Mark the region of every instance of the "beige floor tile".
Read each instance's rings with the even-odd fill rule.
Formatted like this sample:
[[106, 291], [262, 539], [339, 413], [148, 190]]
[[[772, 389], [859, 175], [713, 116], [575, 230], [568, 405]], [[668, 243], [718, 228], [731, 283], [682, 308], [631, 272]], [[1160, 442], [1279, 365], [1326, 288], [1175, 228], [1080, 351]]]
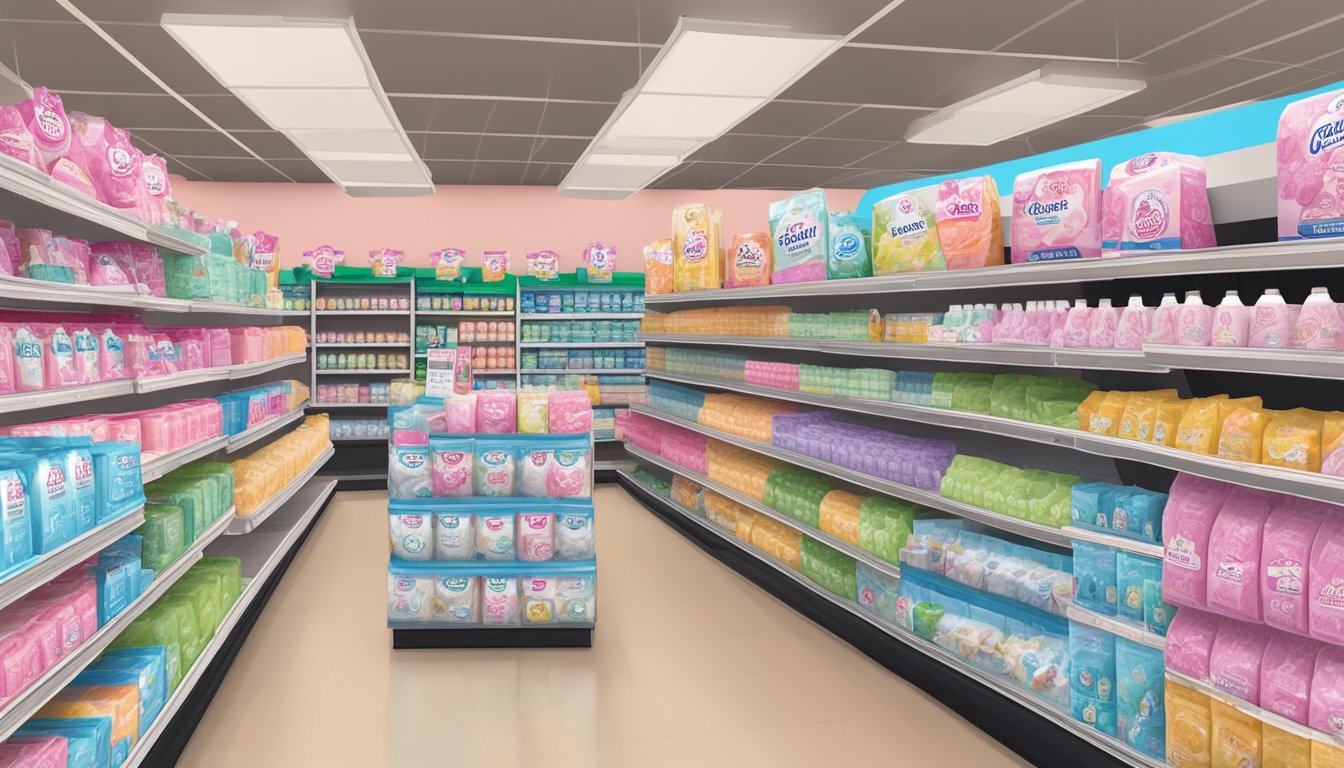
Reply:
[[778, 768], [855, 765], [972, 765], [982, 768], [1022, 765], [1013, 755], [928, 697], [707, 555], [611, 485], [597, 488], [599, 572], [598, 626], [593, 649], [392, 650], [386, 625], [386, 494], [372, 491], [338, 494], [279, 585], [179, 762], [191, 768], [304, 768], [433, 766], [437, 768]]

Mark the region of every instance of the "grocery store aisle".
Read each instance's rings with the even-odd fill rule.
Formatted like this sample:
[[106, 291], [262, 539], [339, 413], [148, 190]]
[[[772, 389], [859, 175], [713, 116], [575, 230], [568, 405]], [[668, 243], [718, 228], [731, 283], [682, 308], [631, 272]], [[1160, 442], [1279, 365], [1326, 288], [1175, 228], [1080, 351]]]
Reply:
[[338, 493], [288, 572], [247, 642], [180, 762], [189, 768], [347, 766], [533, 767], [685, 768], [903, 764], [975, 765], [981, 768], [1025, 765], [1011, 753], [896, 676], [798, 615], [682, 538], [617, 487], [604, 484], [595, 493], [598, 518], [598, 626], [593, 649], [532, 650], [392, 651], [385, 624], [386, 493]]

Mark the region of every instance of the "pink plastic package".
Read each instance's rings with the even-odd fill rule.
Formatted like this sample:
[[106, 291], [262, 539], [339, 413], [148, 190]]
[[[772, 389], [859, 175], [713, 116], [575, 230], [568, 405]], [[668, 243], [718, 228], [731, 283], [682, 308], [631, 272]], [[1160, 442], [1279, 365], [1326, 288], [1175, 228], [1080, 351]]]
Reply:
[[162, 297], [166, 295], [166, 282], [163, 263], [154, 246], [144, 244], [132, 243], [128, 245], [134, 260], [136, 274], [139, 279], [147, 288], [150, 295]]
[[516, 395], [513, 391], [499, 390], [484, 390], [476, 394], [477, 407], [475, 431], [482, 434], [504, 434], [516, 432], [517, 422]]
[[1018, 175], [1014, 184], [1011, 226], [1011, 259], [1013, 263], [1022, 263], [1084, 258], [1098, 258], [1101, 254], [1101, 193], [1100, 189], [1101, 163], [1098, 158], [1054, 166]]
[[445, 426], [443, 431], [454, 434], [470, 434], [476, 432], [477, 406], [478, 393], [464, 394], [452, 394], [444, 399]]
[[1213, 247], [1216, 243], [1207, 190], [1207, 172], [1201, 159], [1193, 156], [1159, 152], [1143, 154], [1113, 168], [1103, 198], [1103, 249], [1108, 252], [1148, 251]]
[[53, 768], [57, 766], [66, 766], [69, 760], [68, 740], [64, 736], [51, 735], [47, 736], [13, 736], [0, 745], [0, 764], [14, 768]]
[[235, 364], [241, 364], [259, 362], [264, 360], [265, 346], [265, 334], [263, 328], [253, 327], [235, 327], [229, 329], [231, 337], [231, 357]]
[[1333, 734], [1344, 734], [1344, 648], [1327, 644], [1321, 648], [1317, 654], [1312, 679], [1307, 724], [1313, 728]]
[[26, 688], [42, 674], [41, 656], [35, 638], [26, 628], [23, 622], [0, 620], [0, 703], [6, 704]]
[[518, 550], [518, 559], [526, 561], [544, 561], [552, 559], [554, 553], [553, 546], [555, 515], [549, 512], [541, 513], [519, 513], [517, 521]]
[[1210, 672], [1209, 681], [1215, 687], [1252, 704], [1259, 705], [1261, 669], [1265, 648], [1273, 631], [1263, 625], [1225, 619], [1220, 625], [1212, 646], [1209, 664]]
[[141, 169], [135, 158], [136, 152], [126, 131], [116, 127], [103, 117], [86, 115], [78, 112], [70, 114], [72, 126], [82, 148], [87, 169], [91, 174], [100, 200], [113, 207], [124, 209], [137, 207], [141, 185]]
[[1302, 724], [1307, 724], [1309, 714], [1308, 710], [1309, 692], [1316, 659], [1320, 644], [1308, 638], [1298, 637], [1287, 633], [1273, 632], [1266, 647], [1262, 662], [1260, 692], [1260, 706]]
[[583, 391], [559, 391], [548, 394], [548, 420], [549, 432], [553, 434], [579, 434], [591, 431], [592, 425], [592, 406], [590, 397]]
[[1209, 539], [1207, 579], [1207, 609], [1240, 620], [1260, 622], [1261, 618], [1260, 571], [1262, 543], [1266, 521], [1274, 506], [1283, 498], [1260, 490], [1241, 488], [1230, 494], [1220, 510], [1211, 530]]
[[1344, 90], [1316, 95], [1288, 104], [1280, 115], [1277, 137], [1278, 236], [1280, 240], [1336, 236], [1344, 234], [1344, 210], [1339, 203], [1338, 187], [1344, 182], [1344, 125]]
[[77, 567], [64, 573], [54, 581], [34, 591], [29, 599], [39, 602], [55, 601], [68, 603], [73, 608], [78, 621], [79, 631], [83, 638], [90, 638], [98, 631], [97, 607], [98, 603], [95, 580]]
[[4, 252], [6, 263], [0, 265], [0, 270], [9, 275], [19, 275], [23, 262], [22, 247], [14, 223], [6, 220], [0, 220], [0, 251]]
[[1223, 619], [1217, 615], [1191, 609], [1182, 609], [1177, 611], [1168, 629], [1165, 647], [1165, 656], [1167, 668], [1198, 680], [1208, 681], [1210, 672], [1210, 656], [1215, 638]]
[[35, 326], [37, 334], [44, 340], [45, 380], [49, 388], [68, 387], [78, 384], [78, 376], [75, 368], [73, 340], [63, 326]]
[[433, 496], [443, 498], [470, 497], [473, 492], [472, 483], [473, 455], [471, 451], [440, 450], [435, 447], [432, 451], [431, 479]]
[[49, 170], [70, 148], [72, 138], [69, 122], [60, 97], [40, 86], [33, 89], [32, 98], [19, 103], [17, 108], [32, 137], [34, 148], [42, 168]]
[[1307, 568], [1310, 561], [1313, 544], [1329, 507], [1322, 503], [1289, 496], [1266, 519], [1262, 544], [1260, 578], [1263, 621], [1270, 626], [1304, 635], [1308, 632]]
[[1315, 538], [1309, 563], [1307, 600], [1308, 626], [1310, 636], [1330, 643], [1344, 644], [1344, 510], [1331, 506]]
[[1209, 538], [1216, 516], [1232, 490], [1232, 486], [1192, 475], [1180, 474], [1173, 483], [1163, 519], [1164, 557], [1163, 580], [1163, 599], [1173, 604], [1204, 608], [1207, 598], [1207, 567]]
[[15, 349], [14, 328], [7, 324], [0, 324], [0, 395], [16, 392], [15, 371], [15, 362], [14, 353]]
[[163, 224], [166, 220], [165, 203], [170, 191], [166, 161], [157, 154], [145, 156], [140, 154], [141, 176], [143, 195], [140, 212], [141, 218], [151, 224]]
[[33, 137], [19, 109], [11, 105], [2, 105], [0, 109], [0, 153], [7, 155], [24, 164], [41, 169], [42, 167], [36, 151]]
[[107, 417], [108, 437], [110, 441], [142, 443], [140, 419], [132, 414], [119, 414]]
[[546, 467], [546, 495], [550, 497], [578, 497], [591, 495], [589, 484], [589, 459], [590, 455], [588, 451], [556, 450]]

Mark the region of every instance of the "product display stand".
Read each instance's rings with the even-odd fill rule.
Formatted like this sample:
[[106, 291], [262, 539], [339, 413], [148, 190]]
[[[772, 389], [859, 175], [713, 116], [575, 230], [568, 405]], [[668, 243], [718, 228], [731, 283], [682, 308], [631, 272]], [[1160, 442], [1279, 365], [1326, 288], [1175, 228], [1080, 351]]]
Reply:
[[[513, 367], [473, 367], [473, 376], [491, 383], [505, 377], [512, 378], [512, 387], [517, 388], [517, 362], [519, 358], [519, 306], [518, 279], [508, 274], [504, 280], [489, 283], [480, 281], [479, 269], [468, 267], [465, 271], [466, 282], [440, 281], [428, 276], [415, 279], [415, 300], [417, 324], [450, 327], [456, 335], [456, 346], [483, 347], [512, 347]], [[462, 323], [510, 322], [513, 326], [512, 338], [491, 340], [462, 333]], [[428, 357], [428, 351], [420, 349], [419, 340], [413, 337], [415, 344], [414, 366], [417, 381], [424, 382], [424, 363]], [[492, 308], [502, 304], [507, 308]]]

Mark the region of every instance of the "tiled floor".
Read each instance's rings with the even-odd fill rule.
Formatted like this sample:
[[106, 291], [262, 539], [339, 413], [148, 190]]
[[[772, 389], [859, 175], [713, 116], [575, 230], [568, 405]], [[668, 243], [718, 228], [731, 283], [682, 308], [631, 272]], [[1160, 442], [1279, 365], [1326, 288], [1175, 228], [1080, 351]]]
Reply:
[[593, 649], [392, 651], [385, 623], [386, 495], [381, 492], [344, 492], [333, 501], [264, 612], [179, 763], [188, 768], [480, 767], [727, 768], [936, 764], [984, 768], [1025, 765], [1015, 756], [913, 687], [798, 615], [691, 544], [613, 485], [596, 491], [599, 536], [598, 625]]

